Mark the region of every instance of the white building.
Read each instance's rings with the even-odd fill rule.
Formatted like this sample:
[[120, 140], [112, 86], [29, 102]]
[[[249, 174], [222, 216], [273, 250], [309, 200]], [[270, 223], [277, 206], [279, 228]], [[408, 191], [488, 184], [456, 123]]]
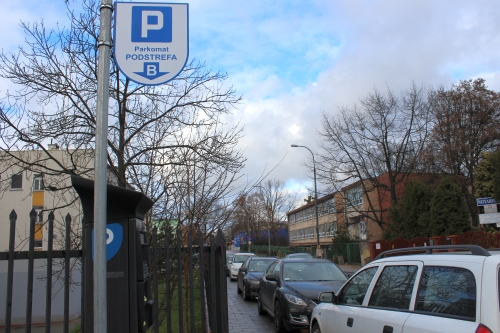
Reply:
[[[72, 218], [71, 228], [74, 239], [78, 240], [81, 233], [81, 213], [80, 200], [71, 186], [70, 172], [92, 177], [94, 164], [93, 150], [61, 150], [53, 145], [47, 151], [40, 150], [7, 152], [0, 153], [0, 252], [7, 252], [9, 247], [10, 214], [14, 209], [17, 215], [15, 238], [15, 251], [27, 251], [29, 243], [30, 212], [33, 208], [36, 212], [35, 237], [35, 251], [47, 250], [48, 235], [47, 220], [49, 213], [55, 211], [53, 250], [64, 250], [65, 217], [68, 213]], [[27, 278], [27, 260], [16, 260], [14, 270], [14, 293], [12, 309], [12, 325], [23, 325], [25, 321]], [[33, 324], [45, 322], [46, 259], [36, 259], [34, 271], [33, 300]], [[81, 273], [78, 259], [73, 259], [71, 280], [76, 283], [71, 286], [70, 305], [70, 320], [80, 317], [81, 299], [81, 290], [78, 283], [81, 282]], [[53, 279], [52, 322], [63, 321], [63, 280], [55, 275]], [[5, 301], [7, 284], [7, 261], [0, 262], [0, 326], [5, 324]], [[53, 259], [53, 271], [61, 267], [57, 259]]]

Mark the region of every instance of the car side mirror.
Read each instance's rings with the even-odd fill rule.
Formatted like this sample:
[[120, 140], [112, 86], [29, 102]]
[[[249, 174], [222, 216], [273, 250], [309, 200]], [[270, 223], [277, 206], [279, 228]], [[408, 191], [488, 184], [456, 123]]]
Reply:
[[242, 268], [239, 268], [240, 271], [246, 273], [248, 272], [248, 269], [246, 268], [240, 267]]
[[266, 276], [266, 280], [273, 281], [277, 281], [277, 276], [273, 274], [267, 274]]
[[335, 297], [335, 293], [331, 292], [324, 292], [320, 293], [318, 298], [321, 303], [334, 303]]

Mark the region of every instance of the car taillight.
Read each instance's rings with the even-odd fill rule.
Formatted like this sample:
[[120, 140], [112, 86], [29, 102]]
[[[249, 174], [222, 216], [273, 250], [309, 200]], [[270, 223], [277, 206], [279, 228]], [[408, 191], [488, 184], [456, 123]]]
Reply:
[[492, 333], [492, 332], [489, 328], [482, 324], [479, 324], [479, 325], [476, 330], [475, 333]]

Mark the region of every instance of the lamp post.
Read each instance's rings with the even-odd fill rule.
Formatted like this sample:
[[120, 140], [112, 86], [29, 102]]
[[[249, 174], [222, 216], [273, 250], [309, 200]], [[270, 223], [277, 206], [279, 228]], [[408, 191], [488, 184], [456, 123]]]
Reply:
[[318, 203], [317, 192], [316, 175], [316, 171], [314, 155], [313, 153], [308, 147], [294, 144], [292, 144], [291, 147], [294, 148], [300, 147], [305, 148], [311, 153], [313, 161], [313, 167], [314, 181], [315, 201], [315, 206], [316, 226], [317, 246], [321, 245], [320, 244], [319, 237], [319, 224]]

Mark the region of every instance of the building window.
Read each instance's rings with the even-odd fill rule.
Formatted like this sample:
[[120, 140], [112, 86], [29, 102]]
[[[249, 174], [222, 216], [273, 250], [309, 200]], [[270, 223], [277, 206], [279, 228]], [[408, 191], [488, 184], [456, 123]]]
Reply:
[[311, 208], [307, 208], [304, 212], [305, 216], [304, 220], [309, 220], [313, 218], [313, 209]]
[[335, 236], [337, 233], [337, 222], [333, 222], [326, 225], [326, 236]]
[[366, 226], [365, 219], [363, 218], [361, 218], [359, 224], [359, 233], [360, 237], [362, 240], [366, 240], [367, 239]]
[[331, 214], [336, 212], [335, 207], [334, 198], [331, 198], [325, 202], [325, 214]]
[[33, 191], [42, 191], [44, 190], [43, 177], [41, 174], [35, 174], [33, 178]]
[[22, 173], [18, 173], [20, 174], [15, 174], [11, 175], [11, 189], [22, 189]]
[[361, 186], [360, 188], [360, 186], [348, 190], [345, 192], [346, 204], [348, 207], [352, 207], [360, 205], [363, 203]]
[[36, 249], [41, 249], [43, 244], [43, 215], [43, 210], [41, 209], [37, 209], [35, 210], [36, 214], [35, 226], [34, 247]]

